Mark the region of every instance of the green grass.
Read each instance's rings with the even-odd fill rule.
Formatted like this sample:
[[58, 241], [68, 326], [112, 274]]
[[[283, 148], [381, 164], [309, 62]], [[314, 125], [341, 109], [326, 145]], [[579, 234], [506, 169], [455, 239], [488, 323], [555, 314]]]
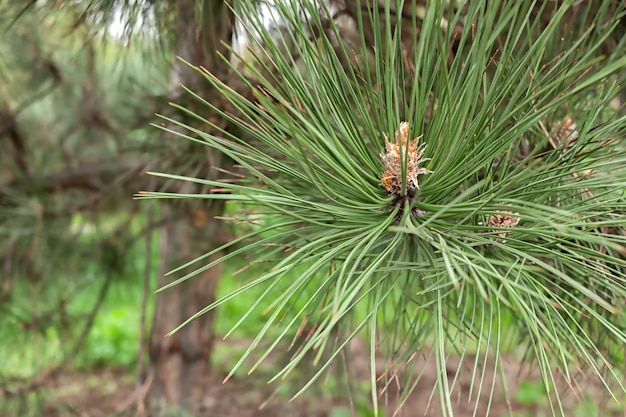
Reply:
[[[137, 353], [140, 334], [140, 311], [142, 292], [141, 276], [136, 281], [122, 282], [116, 282], [110, 290], [106, 300], [95, 320], [85, 346], [75, 361], [75, 366], [79, 369], [88, 370], [95, 367], [120, 367], [131, 370], [135, 368], [137, 361]], [[147, 314], [148, 321], [152, 316], [154, 303], [151, 297]], [[148, 331], [150, 322], [148, 322]]]

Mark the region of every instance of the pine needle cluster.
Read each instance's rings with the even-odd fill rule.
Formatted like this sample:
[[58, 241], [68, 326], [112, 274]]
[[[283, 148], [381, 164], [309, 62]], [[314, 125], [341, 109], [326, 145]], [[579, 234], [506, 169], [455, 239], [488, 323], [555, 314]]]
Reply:
[[[317, 366], [315, 375], [303, 388], [307, 388], [336, 360], [352, 338], [362, 334], [369, 342], [373, 366], [378, 355], [387, 355], [390, 367], [408, 362], [419, 351], [436, 361], [439, 377], [436, 387], [444, 415], [453, 415], [451, 393], [462, 372], [472, 373], [472, 391], [485, 389], [479, 376], [491, 354], [498, 369], [503, 352], [521, 345], [540, 370], [547, 392], [553, 392], [560, 377], [573, 384], [573, 370], [579, 367], [596, 372], [608, 386], [622, 388], [626, 324], [623, 315], [626, 297], [626, 118], [622, 101], [626, 69], [626, 41], [619, 33], [619, 18], [625, 12], [620, 2], [543, 2], [521, 1], [467, 2], [461, 7], [433, 0], [425, 9], [408, 3], [370, 7], [361, 2], [352, 24], [358, 36], [347, 36], [335, 19], [340, 13], [317, 2], [277, 1], [271, 17], [285, 30], [267, 31], [253, 1], [243, 1], [237, 11], [255, 44], [241, 60], [245, 68], [233, 68], [236, 78], [253, 93], [244, 95], [205, 72], [206, 77], [236, 111], [221, 110], [204, 97], [206, 106], [238, 126], [239, 133], [208, 134], [191, 128], [182, 136], [225, 153], [245, 169], [247, 178], [234, 181], [159, 175], [204, 184], [229, 192], [200, 194], [152, 194], [160, 198], [224, 199], [255, 210], [255, 220], [248, 233], [228, 244], [232, 250], [217, 261], [200, 266], [198, 271], [246, 254], [267, 267], [241, 289], [197, 313], [203, 314], [255, 286], [264, 291], [241, 321], [261, 310], [267, 319], [237, 369], [275, 328], [260, 361], [300, 328], [311, 329], [291, 360], [275, 377], [285, 377], [307, 358]], [[450, 356], [472, 357], [473, 366], [450, 371], [446, 366]], [[378, 374], [372, 365], [372, 397], [376, 406]], [[555, 414], [563, 414], [560, 398], [549, 396]]]

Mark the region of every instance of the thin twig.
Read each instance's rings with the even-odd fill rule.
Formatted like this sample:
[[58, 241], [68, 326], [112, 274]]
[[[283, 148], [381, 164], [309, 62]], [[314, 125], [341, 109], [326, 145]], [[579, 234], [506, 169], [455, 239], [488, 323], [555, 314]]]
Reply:
[[[148, 295], [150, 291], [150, 282], [152, 266], [152, 240], [153, 230], [150, 228], [146, 234], [145, 245], [143, 288], [141, 307], [139, 344], [137, 360], [136, 388], [137, 398], [137, 415], [145, 413], [145, 401], [144, 403], [145, 394], [142, 389], [143, 384], [144, 364], [144, 357], [146, 342], [145, 327], [146, 329], [146, 316]], [[153, 204], [148, 204], [146, 211], [146, 217], [148, 225], [152, 224], [154, 215], [153, 210]], [[154, 183], [154, 179], [150, 182]]]

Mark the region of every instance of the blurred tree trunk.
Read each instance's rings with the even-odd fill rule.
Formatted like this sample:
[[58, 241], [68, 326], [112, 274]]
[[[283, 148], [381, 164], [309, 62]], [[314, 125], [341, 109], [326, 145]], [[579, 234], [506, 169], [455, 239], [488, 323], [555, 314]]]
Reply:
[[[184, 409], [192, 413], [198, 413], [203, 407], [203, 398], [207, 388], [210, 360], [214, 344], [213, 311], [197, 319], [170, 337], [165, 336], [189, 317], [214, 301], [216, 283], [220, 275], [220, 268], [212, 268], [179, 285], [158, 294], [156, 302], [154, 320], [149, 342], [151, 384], [148, 393], [148, 401], [151, 409], [158, 415], [167, 410]], [[195, 65], [200, 65], [222, 79], [226, 79], [228, 67], [218, 55], [218, 51], [226, 55], [226, 49], [220, 42], [230, 43], [232, 31], [230, 10], [224, 1], [214, 0], [204, 0], [199, 8], [197, 0], [175, 0], [176, 29], [175, 34], [175, 55]], [[215, 205], [194, 206], [174, 200], [163, 204], [162, 211], [170, 220], [161, 230], [159, 288], [182, 275], [178, 273], [165, 278], [165, 273], [224, 243], [224, 233], [213, 217], [221, 212], [222, 207]], [[179, 85], [185, 85], [209, 101], [218, 99], [202, 75], [178, 60], [174, 64], [171, 79], [171, 94], [174, 101], [193, 111], [206, 116], [207, 108], [182, 92]], [[199, 162], [181, 174], [215, 177], [217, 172], [213, 167], [222, 166], [222, 155], [196, 144], [188, 148], [190, 159]], [[195, 185], [184, 183], [174, 186], [178, 192], [199, 192]], [[165, 133], [161, 140], [172, 142], [176, 146], [192, 145]], [[206, 130], [208, 126], [199, 126], [197, 122], [185, 120], [190, 125]], [[177, 165], [184, 166], [186, 161], [179, 161]]]

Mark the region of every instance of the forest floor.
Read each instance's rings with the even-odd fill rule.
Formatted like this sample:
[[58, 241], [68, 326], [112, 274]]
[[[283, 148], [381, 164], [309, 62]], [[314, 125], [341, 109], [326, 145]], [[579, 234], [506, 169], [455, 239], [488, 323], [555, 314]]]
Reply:
[[[369, 377], [368, 359], [363, 346], [357, 346], [350, 350], [351, 360], [350, 371], [351, 385], [358, 386], [354, 381], [360, 381], [360, 394], [349, 393], [337, 379], [333, 388], [325, 390], [314, 387], [292, 402], [286, 393], [294, 390], [279, 390], [283, 394], [276, 394], [276, 389], [263, 383], [268, 379], [258, 374], [248, 377], [236, 377], [223, 385], [224, 374], [217, 372], [211, 376], [210, 389], [205, 393], [203, 417], [374, 417], [371, 401], [364, 387]], [[509, 357], [503, 360], [494, 382], [493, 363], [487, 363], [484, 374], [479, 369], [474, 378], [483, 378], [483, 389], [471, 388], [474, 358], [468, 356], [461, 365], [458, 357], [448, 359], [448, 383], [452, 386], [458, 366], [463, 369], [454, 384], [452, 407], [455, 417], [486, 416], [540, 417], [553, 415], [537, 370], [522, 368], [519, 360]], [[61, 375], [47, 385], [51, 394], [41, 417], [88, 416], [92, 417], [137, 416], [137, 388], [133, 376], [126, 372], [103, 369], [89, 373], [73, 373]], [[608, 396], [600, 380], [589, 375], [579, 375], [575, 380], [573, 389], [563, 382], [561, 399], [564, 415], [570, 417], [626, 417], [625, 409]], [[438, 378], [434, 361], [416, 355], [415, 369], [424, 370], [419, 381], [401, 409], [395, 416], [400, 417], [426, 416], [435, 417], [443, 415], [437, 391], [431, 395]], [[391, 381], [386, 388], [378, 386], [383, 393], [379, 405], [382, 417], [393, 417], [399, 403], [400, 377]], [[501, 377], [506, 379], [508, 397], [502, 389]], [[489, 398], [492, 384], [495, 388], [489, 404]], [[619, 398], [623, 405], [624, 395]]]

